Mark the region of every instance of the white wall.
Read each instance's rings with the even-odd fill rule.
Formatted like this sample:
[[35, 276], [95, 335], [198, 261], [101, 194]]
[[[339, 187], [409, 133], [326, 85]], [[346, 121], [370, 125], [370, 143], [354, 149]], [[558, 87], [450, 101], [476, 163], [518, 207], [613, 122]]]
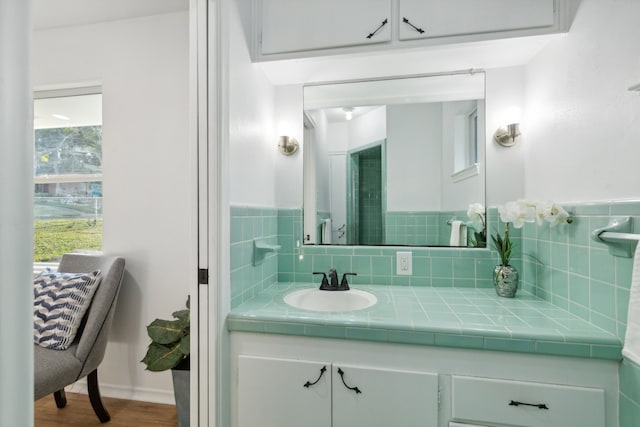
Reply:
[[[275, 87], [275, 119], [277, 126], [286, 125], [288, 135], [296, 138], [300, 144], [297, 152], [289, 156], [284, 156], [279, 152], [275, 143], [270, 143], [272, 151], [276, 152], [275, 162], [272, 166], [275, 170], [275, 205], [280, 208], [300, 208], [303, 183], [301, 179], [295, 180], [288, 180], [288, 174], [294, 172], [302, 177], [302, 160], [304, 148], [302, 113], [302, 89], [296, 85]], [[272, 141], [277, 141], [278, 133]]]
[[35, 87], [72, 86], [80, 82], [97, 82], [103, 85], [104, 253], [124, 256], [127, 271], [120, 296], [106, 356], [99, 373], [103, 395], [169, 402], [173, 401], [170, 374], [146, 372], [141, 361], [148, 343], [145, 326], [157, 317], [170, 318], [171, 312], [182, 308], [188, 294], [187, 272], [196, 265], [188, 256], [195, 242], [190, 241], [190, 222], [195, 215], [190, 203], [189, 136], [188, 14], [184, 12], [139, 19], [34, 32], [33, 72]]
[[349, 149], [353, 149], [365, 145], [382, 140], [387, 137], [387, 130], [386, 109], [383, 107], [379, 107], [361, 116], [355, 118], [348, 122], [349, 138]]
[[524, 67], [509, 67], [507, 68], [491, 69], [486, 72], [486, 178], [486, 192], [487, 206], [496, 206], [506, 202], [519, 199], [524, 196], [524, 186], [525, 148], [531, 139], [527, 132], [528, 127], [526, 123], [522, 124], [522, 135], [518, 143], [511, 147], [504, 147], [495, 142], [493, 138], [496, 129], [507, 124], [507, 113], [510, 107], [515, 106], [521, 108], [524, 104]]
[[[295, 102], [280, 101], [276, 104], [276, 96], [274, 88], [267, 80], [262, 71], [251, 63], [242, 27], [233, 15], [234, 25], [227, 25], [230, 31], [229, 66], [229, 138], [230, 204], [235, 205], [244, 205], [272, 207], [276, 206], [276, 181], [278, 156], [282, 157], [278, 150], [278, 134], [289, 133], [290, 129], [301, 129], [301, 112], [297, 122], [293, 122], [288, 117], [282, 117], [276, 120], [275, 105], [280, 105], [285, 113], [294, 107]], [[302, 158], [300, 150], [291, 157], [295, 159]], [[296, 136], [302, 142], [302, 136], [300, 131]], [[281, 96], [286, 97], [288, 92], [283, 92]], [[285, 186], [284, 180], [279, 181]]]
[[437, 103], [419, 104], [389, 105], [387, 111], [387, 211], [427, 211], [440, 210], [441, 205], [442, 115], [442, 103]]
[[525, 192], [528, 198], [545, 198], [565, 202], [638, 198], [640, 194], [640, 94], [627, 91], [628, 87], [640, 83], [640, 2], [632, 0], [583, 0], [570, 32], [561, 39], [553, 41], [526, 66], [526, 104], [523, 130], [526, 140], [522, 144], [526, 152]]

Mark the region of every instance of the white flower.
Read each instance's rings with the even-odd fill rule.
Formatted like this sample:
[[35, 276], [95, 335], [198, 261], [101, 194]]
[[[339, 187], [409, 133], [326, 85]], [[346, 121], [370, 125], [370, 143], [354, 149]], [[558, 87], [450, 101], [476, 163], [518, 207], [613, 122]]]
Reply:
[[477, 223], [484, 223], [485, 207], [480, 203], [471, 203], [468, 208], [467, 215], [472, 222]]
[[535, 204], [525, 200], [521, 200], [513, 202], [509, 202], [498, 208], [501, 220], [506, 223], [512, 223], [515, 228], [521, 228], [527, 222], [534, 222], [536, 218], [536, 213]]
[[571, 218], [567, 211], [563, 208], [555, 203], [552, 203], [544, 208], [542, 216], [545, 221], [549, 222], [551, 227], [554, 227], [559, 224], [563, 224], [572, 222]]
[[572, 219], [568, 212], [559, 205], [555, 203], [547, 201], [534, 202], [527, 200], [520, 200], [513, 202], [509, 202], [498, 208], [501, 220], [506, 223], [512, 223], [514, 228], [520, 228], [527, 222], [531, 223], [536, 221], [539, 226], [545, 221], [549, 223], [551, 227], [561, 224], [571, 223]]

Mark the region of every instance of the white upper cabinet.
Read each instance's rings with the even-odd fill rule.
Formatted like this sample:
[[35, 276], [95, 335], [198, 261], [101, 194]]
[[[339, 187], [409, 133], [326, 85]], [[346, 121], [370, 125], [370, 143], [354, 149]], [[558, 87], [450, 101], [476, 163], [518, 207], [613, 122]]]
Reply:
[[554, 0], [403, 0], [399, 0], [399, 40], [408, 40], [510, 31], [554, 27]]
[[344, 47], [387, 42], [391, 41], [391, 0], [262, 0], [261, 5], [262, 28], [261, 53], [264, 55]]
[[[252, 2], [251, 13], [253, 17], [251, 50], [253, 60], [258, 62], [286, 59], [318, 57], [345, 54], [400, 50], [409, 51], [419, 47], [437, 46], [446, 44], [493, 41], [568, 32], [580, 0], [245, 0]], [[477, 50], [484, 48], [476, 45]]]

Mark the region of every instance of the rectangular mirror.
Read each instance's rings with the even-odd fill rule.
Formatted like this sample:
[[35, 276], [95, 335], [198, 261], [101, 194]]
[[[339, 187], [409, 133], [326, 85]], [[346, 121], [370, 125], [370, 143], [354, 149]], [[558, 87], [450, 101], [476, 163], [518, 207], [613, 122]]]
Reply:
[[[483, 71], [307, 85], [304, 89], [304, 244], [485, 247], [486, 244], [478, 233], [483, 231], [485, 198], [485, 78]], [[482, 218], [474, 223], [467, 213], [471, 205], [482, 208]]]

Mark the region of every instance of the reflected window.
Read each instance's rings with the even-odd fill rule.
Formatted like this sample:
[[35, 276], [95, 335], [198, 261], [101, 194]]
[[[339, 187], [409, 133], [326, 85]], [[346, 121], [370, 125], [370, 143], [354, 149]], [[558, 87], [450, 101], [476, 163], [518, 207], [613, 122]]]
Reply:
[[64, 253], [75, 251], [102, 251], [102, 96], [99, 88], [84, 88], [79, 90], [35, 92], [34, 97], [34, 191], [34, 263], [57, 263]]

